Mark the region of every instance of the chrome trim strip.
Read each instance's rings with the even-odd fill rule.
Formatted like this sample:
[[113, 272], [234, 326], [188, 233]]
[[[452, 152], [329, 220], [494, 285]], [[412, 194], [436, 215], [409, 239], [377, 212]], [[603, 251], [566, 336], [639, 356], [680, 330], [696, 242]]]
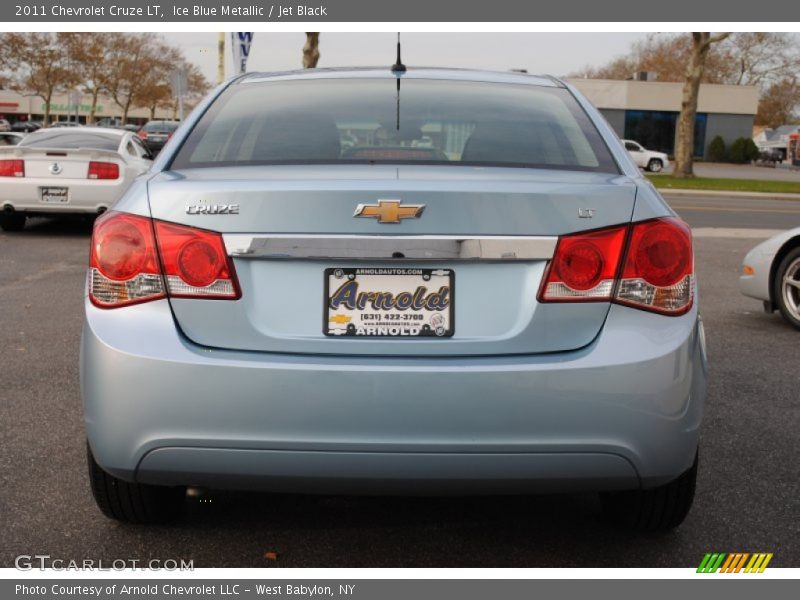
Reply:
[[235, 258], [245, 258], [279, 260], [385, 260], [398, 259], [421, 260], [494, 261], [518, 261], [547, 260], [553, 257], [558, 238], [553, 236], [485, 236], [417, 235], [344, 235], [338, 234], [320, 235], [272, 234], [224, 234], [223, 238], [228, 254]]

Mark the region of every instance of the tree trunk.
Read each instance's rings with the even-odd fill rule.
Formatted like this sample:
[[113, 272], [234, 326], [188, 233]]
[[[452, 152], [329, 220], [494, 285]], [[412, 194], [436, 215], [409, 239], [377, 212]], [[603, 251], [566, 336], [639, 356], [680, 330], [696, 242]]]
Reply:
[[675, 154], [674, 176], [681, 178], [694, 177], [693, 166], [695, 123], [700, 82], [703, 77], [705, 56], [696, 47], [690, 58], [686, 73], [686, 79], [683, 89], [681, 109], [677, 124]]
[[674, 177], [681, 178], [689, 178], [694, 177], [693, 166], [695, 127], [699, 90], [701, 81], [704, 74], [706, 59], [712, 44], [727, 38], [729, 33], [720, 34], [712, 37], [708, 32], [692, 32], [693, 49], [686, 70], [686, 78], [683, 89], [681, 108], [676, 131]]
[[92, 93], [92, 102], [89, 114], [87, 120], [87, 124], [92, 124], [95, 122], [96, 110], [99, 93], [99, 88], [96, 87]]
[[306, 33], [306, 42], [303, 48], [303, 67], [307, 69], [316, 67], [320, 56], [319, 47], [319, 32], [315, 33]]
[[43, 123], [42, 127], [46, 128], [49, 125], [50, 121], [51, 103], [53, 92], [52, 88], [46, 92], [46, 97], [44, 98], [45, 102], [45, 109]]

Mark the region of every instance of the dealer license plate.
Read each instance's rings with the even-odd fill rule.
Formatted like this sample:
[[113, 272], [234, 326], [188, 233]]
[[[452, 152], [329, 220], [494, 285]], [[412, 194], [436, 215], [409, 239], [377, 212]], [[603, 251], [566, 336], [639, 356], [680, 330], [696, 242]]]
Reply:
[[325, 303], [323, 333], [328, 336], [373, 337], [451, 337], [454, 332], [454, 272], [449, 269], [407, 268], [330, 268], [325, 270]]
[[41, 202], [46, 203], [55, 204], [68, 203], [68, 188], [64, 187], [41, 187]]

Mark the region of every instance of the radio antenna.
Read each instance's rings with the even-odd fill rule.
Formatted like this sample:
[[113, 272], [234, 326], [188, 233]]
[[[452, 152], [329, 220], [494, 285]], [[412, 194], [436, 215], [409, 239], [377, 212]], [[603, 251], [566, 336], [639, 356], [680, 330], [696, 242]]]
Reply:
[[406, 66], [402, 63], [401, 58], [401, 52], [400, 31], [397, 34], [397, 55], [395, 64], [391, 66], [391, 71], [396, 73], [399, 72], [404, 72], [407, 70]]
[[400, 100], [401, 78], [402, 74], [406, 72], [407, 70], [406, 66], [402, 63], [401, 54], [400, 31], [397, 34], [397, 56], [395, 64], [391, 66], [391, 70], [396, 76], [396, 130], [400, 131]]

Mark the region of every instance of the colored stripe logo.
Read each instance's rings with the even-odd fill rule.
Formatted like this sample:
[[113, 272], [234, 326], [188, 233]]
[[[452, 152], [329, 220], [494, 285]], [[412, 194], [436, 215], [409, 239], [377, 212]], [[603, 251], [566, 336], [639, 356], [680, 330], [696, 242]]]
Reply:
[[697, 569], [696, 573], [763, 573], [773, 556], [774, 553], [706, 553]]

